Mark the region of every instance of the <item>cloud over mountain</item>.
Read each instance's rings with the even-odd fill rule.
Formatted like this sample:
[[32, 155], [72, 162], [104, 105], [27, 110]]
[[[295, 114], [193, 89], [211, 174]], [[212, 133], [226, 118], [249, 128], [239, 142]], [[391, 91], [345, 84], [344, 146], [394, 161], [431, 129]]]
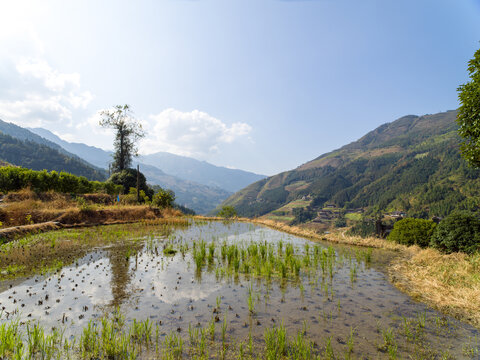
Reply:
[[151, 153], [161, 151], [171, 152], [176, 154], [200, 158], [204, 158], [213, 153], [220, 151], [222, 145], [233, 143], [238, 139], [246, 136], [253, 130], [249, 124], [242, 122], [237, 122], [230, 125], [204, 112], [198, 110], [194, 110], [189, 112], [184, 112], [171, 108], [169, 108], [155, 115], [150, 116], [146, 122], [147, 137], [143, 142], [141, 149], [143, 153]]

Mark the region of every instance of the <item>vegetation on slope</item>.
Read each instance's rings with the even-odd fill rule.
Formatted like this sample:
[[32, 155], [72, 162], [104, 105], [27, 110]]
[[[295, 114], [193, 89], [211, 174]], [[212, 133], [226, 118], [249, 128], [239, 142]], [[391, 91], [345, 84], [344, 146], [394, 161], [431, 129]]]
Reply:
[[387, 211], [405, 211], [408, 215], [420, 217], [445, 216], [455, 210], [464, 210], [475, 211], [480, 205], [479, 171], [469, 168], [459, 153], [459, 138], [456, 132], [455, 111], [450, 111], [433, 115], [417, 116], [407, 116], [388, 124], [383, 125], [358, 140], [331, 153], [326, 154], [291, 171], [282, 173], [255, 183], [235, 194], [225, 201], [222, 205], [234, 206], [239, 215], [251, 217], [264, 215], [300, 199], [309, 200], [311, 210], [321, 209], [326, 202], [341, 208], [365, 208], [371, 214]]
[[34, 170], [45, 170], [61, 172], [68, 172], [79, 176], [83, 176], [91, 180], [105, 180], [105, 175], [104, 171], [94, 168], [78, 158], [71, 157], [46, 145], [43, 145], [29, 140], [25, 141], [20, 140], [0, 132], [0, 159], [5, 161], [14, 165], [25, 167]]

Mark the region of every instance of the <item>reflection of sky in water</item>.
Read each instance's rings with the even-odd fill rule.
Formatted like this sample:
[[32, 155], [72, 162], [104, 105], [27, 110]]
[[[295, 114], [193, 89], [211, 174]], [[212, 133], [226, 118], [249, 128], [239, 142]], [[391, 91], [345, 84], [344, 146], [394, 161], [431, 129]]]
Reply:
[[0, 298], [0, 309], [5, 307], [1, 321], [5, 321], [8, 313], [18, 311], [16, 318], [22, 322], [30, 320], [40, 320], [45, 326], [56, 327], [65, 325], [73, 320], [77, 325], [84, 325], [89, 317], [98, 315], [97, 311], [111, 301], [110, 279], [109, 272], [110, 265], [108, 259], [100, 257], [96, 260], [88, 262], [90, 254], [79, 260], [79, 266], [67, 267], [55, 274], [48, 277], [37, 276], [27, 280], [16, 286], [1, 293]]
[[[301, 329], [303, 320], [307, 320], [311, 326], [311, 331], [320, 337], [336, 334], [348, 334], [351, 327], [357, 327], [367, 337], [378, 337], [377, 322], [382, 322], [389, 326], [396, 326], [391, 316], [415, 316], [419, 312], [427, 310], [426, 306], [414, 302], [391, 285], [383, 273], [376, 270], [374, 266], [367, 268], [360, 262], [353, 261], [358, 271], [358, 281], [352, 286], [350, 278], [350, 265], [347, 260], [335, 273], [331, 287], [335, 293], [334, 301], [325, 298], [320, 272], [315, 279], [303, 278], [304, 294], [300, 295], [299, 284], [288, 282], [282, 287], [274, 280], [268, 287], [265, 282], [253, 277], [248, 282], [241, 274], [238, 282], [228, 278], [217, 282], [214, 269], [202, 271], [201, 278], [196, 272], [190, 249], [184, 259], [179, 251], [174, 257], [163, 256], [164, 237], [133, 248], [120, 244], [92, 252], [78, 261], [78, 267], [68, 267], [47, 278], [39, 277], [27, 280], [17, 286], [0, 293], [0, 310], [4, 305], [9, 313], [17, 308], [21, 310], [20, 320], [38, 320], [45, 326], [68, 327], [67, 335], [78, 332], [91, 319], [113, 311], [113, 304], [118, 302], [128, 322], [134, 318], [140, 320], [149, 319], [162, 322], [162, 332], [188, 328], [189, 323], [205, 325], [212, 317], [212, 310], [216, 303], [216, 298], [220, 296], [223, 308], [227, 309], [232, 331], [239, 336], [248, 336], [249, 328], [242, 326], [249, 318], [247, 303], [247, 288], [252, 283], [259, 295], [256, 318], [263, 325], [253, 329], [254, 335], [263, 337], [263, 327], [284, 321], [288, 330], [295, 332]], [[293, 243], [297, 249], [303, 249], [308, 240], [246, 223], [233, 223], [226, 225], [220, 222], [211, 222], [204, 225], [179, 229], [174, 232], [174, 240], [192, 246], [193, 241], [203, 240], [208, 243], [213, 240], [219, 245], [224, 242], [248, 245], [251, 241], [275, 243], [281, 240], [285, 243]], [[332, 313], [338, 314], [337, 301], [341, 301], [343, 318], [339, 316], [326, 325], [320, 321], [320, 314]], [[456, 340], [443, 338], [442, 342], [457, 341], [476, 332], [470, 328], [460, 325], [466, 329]], [[376, 349], [364, 344], [358, 346], [366, 353], [376, 353]], [[133, 252], [128, 260], [124, 255], [127, 249]], [[63, 314], [67, 317], [67, 322], [62, 325]], [[428, 309], [432, 317], [436, 313]]]

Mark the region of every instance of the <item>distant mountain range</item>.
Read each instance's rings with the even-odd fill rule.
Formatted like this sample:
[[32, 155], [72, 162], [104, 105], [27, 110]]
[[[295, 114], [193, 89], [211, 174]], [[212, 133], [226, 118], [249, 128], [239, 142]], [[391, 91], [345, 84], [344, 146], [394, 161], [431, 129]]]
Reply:
[[[245, 171], [216, 166], [204, 161], [200, 161], [192, 158], [177, 155], [165, 152], [159, 152], [149, 155], [142, 155], [138, 160], [141, 164], [150, 165], [162, 171], [162, 172], [187, 181], [202, 184], [210, 187], [219, 188], [231, 193], [235, 192], [248, 185], [265, 177], [264, 175], [260, 175]], [[42, 137], [60, 146], [68, 151], [81, 157], [87, 161], [99, 167], [107, 169], [110, 162], [112, 153], [99, 148], [90, 146], [80, 143], [71, 143], [63, 140], [48, 130], [41, 128], [28, 129]]]
[[268, 216], [290, 222], [294, 216], [294, 208], [320, 209], [325, 205], [348, 209], [361, 208], [373, 214], [380, 211], [405, 211], [410, 215], [426, 217], [435, 215], [444, 216], [456, 209], [477, 210], [480, 206], [480, 171], [469, 168], [459, 154], [459, 139], [456, 129], [456, 110], [431, 115], [419, 116], [409, 115], [381, 126], [356, 141], [330, 153], [325, 154], [290, 171], [266, 178], [250, 185], [231, 196], [222, 205], [233, 205], [239, 214], [245, 216]]
[[108, 169], [109, 164], [112, 160], [112, 152], [106, 151], [100, 148], [91, 146], [81, 143], [76, 143], [68, 142], [62, 139], [48, 130], [41, 128], [28, 128], [29, 131], [55, 145], [66, 150], [67, 151], [80, 157], [91, 164], [104, 169]]
[[165, 152], [159, 152], [149, 155], [142, 155], [139, 160], [145, 164], [148, 164], [156, 167], [171, 175], [187, 180], [192, 181], [209, 186], [221, 188], [231, 192], [235, 192], [252, 183], [266, 177], [264, 176], [241, 170], [227, 168], [213, 165], [207, 162], [194, 159], [188, 157], [180, 156]]
[[99, 180], [104, 181], [107, 177], [107, 172], [103, 169], [93, 166], [79, 157], [67, 151], [62, 147], [27, 130], [16, 125], [0, 120], [0, 159], [12, 164], [36, 170], [41, 170], [45, 169], [49, 170], [64, 171], [80, 176], [84, 176], [91, 180]]
[[[206, 213], [210, 211], [235, 191], [264, 176], [252, 173], [215, 166], [206, 162], [167, 153], [157, 153], [143, 157], [133, 164], [139, 164], [149, 183], [173, 190], [176, 195], [176, 202], [193, 209], [198, 213]], [[80, 143], [67, 142], [46, 129], [38, 128], [28, 129], [0, 120], [0, 159], [12, 164], [39, 170], [45, 169], [49, 170], [66, 171], [86, 177], [92, 180], [105, 180], [108, 175], [107, 169], [113, 153], [99, 148]]]

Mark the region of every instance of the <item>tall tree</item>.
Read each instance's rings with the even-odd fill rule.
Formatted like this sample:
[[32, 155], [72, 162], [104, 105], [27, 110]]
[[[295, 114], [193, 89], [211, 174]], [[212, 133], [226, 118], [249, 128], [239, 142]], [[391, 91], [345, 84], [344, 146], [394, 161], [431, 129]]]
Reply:
[[463, 140], [461, 147], [461, 153], [465, 160], [473, 167], [480, 167], [480, 49], [475, 52], [474, 56], [468, 63], [468, 71], [471, 80], [465, 84], [459, 86], [457, 90], [459, 93], [458, 97], [461, 105], [458, 112], [457, 118], [457, 122], [459, 126], [459, 133]]
[[138, 156], [138, 148], [137, 144], [139, 140], [145, 136], [145, 134], [140, 123], [134, 118], [129, 105], [125, 104], [126, 105], [117, 105], [112, 109], [102, 111], [100, 114], [102, 118], [99, 123], [103, 127], [115, 129], [116, 133], [114, 143], [115, 152], [113, 158], [112, 168], [113, 172], [119, 172], [129, 168], [132, 162], [132, 156]]

